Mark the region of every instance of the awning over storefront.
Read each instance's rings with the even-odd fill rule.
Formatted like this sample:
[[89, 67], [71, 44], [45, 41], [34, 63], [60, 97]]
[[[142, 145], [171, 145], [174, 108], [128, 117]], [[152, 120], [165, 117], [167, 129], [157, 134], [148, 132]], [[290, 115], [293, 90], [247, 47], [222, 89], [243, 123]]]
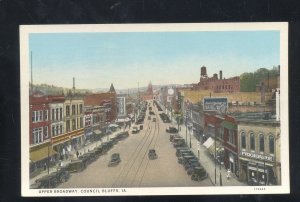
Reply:
[[214, 144], [214, 141], [210, 136], [203, 144], [207, 149], [213, 144]]
[[125, 118], [121, 119], [123, 118], [119, 118], [115, 121], [118, 123], [125, 122], [127, 122], [131, 120], [127, 117]]
[[227, 121], [223, 121], [221, 124], [221, 126], [230, 130], [236, 130], [237, 129], [237, 125]]
[[[30, 159], [32, 162], [36, 162], [46, 158], [48, 157], [48, 146], [44, 147], [43, 147], [33, 151], [30, 151]], [[53, 149], [50, 145], [49, 147], [49, 157], [50, 157], [56, 154], [57, 152], [53, 150]]]
[[97, 135], [101, 134], [101, 131], [99, 130], [94, 130], [93, 132]]

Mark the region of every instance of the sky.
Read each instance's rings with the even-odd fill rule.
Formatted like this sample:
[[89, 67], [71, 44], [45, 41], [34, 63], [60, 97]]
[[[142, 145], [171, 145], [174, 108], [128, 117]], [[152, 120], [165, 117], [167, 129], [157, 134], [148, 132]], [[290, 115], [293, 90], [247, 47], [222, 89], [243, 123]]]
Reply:
[[117, 89], [137, 88], [139, 82], [140, 87], [147, 86], [150, 80], [154, 85], [199, 83], [200, 75], [200, 68], [206, 65], [208, 77], [222, 70], [225, 78], [237, 76], [245, 72], [252, 72], [260, 68], [270, 68], [279, 65], [280, 48], [279, 31], [207, 31], [203, 32], [140, 32], [72, 33], [30, 33], [29, 38], [29, 49], [32, 53], [32, 61], [33, 83], [38, 84], [44, 83], [62, 87], [71, 88], [73, 84], [72, 78], [75, 77], [77, 89], [109, 88], [112, 82]]

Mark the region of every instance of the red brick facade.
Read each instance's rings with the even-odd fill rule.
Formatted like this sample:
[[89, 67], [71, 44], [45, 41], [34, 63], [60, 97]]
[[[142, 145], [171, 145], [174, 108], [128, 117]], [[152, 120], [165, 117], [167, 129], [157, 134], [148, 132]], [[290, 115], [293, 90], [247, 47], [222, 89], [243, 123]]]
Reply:
[[84, 99], [84, 105], [99, 106], [103, 106], [107, 108], [108, 109], [106, 113], [106, 120], [107, 122], [111, 122], [115, 120], [117, 117], [117, 106], [116, 97], [116, 93], [108, 92], [110, 93], [102, 93], [86, 95]]
[[49, 100], [47, 96], [33, 95], [32, 94], [29, 98], [29, 123], [30, 121], [29, 128], [29, 137], [30, 145], [42, 143], [46, 140], [51, 138], [50, 127], [50, 123]]

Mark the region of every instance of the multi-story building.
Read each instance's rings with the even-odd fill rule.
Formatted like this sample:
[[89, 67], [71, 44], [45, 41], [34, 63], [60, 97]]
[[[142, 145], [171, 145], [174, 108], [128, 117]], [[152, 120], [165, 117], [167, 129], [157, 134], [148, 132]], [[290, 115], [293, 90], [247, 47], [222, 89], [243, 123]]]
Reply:
[[40, 94], [34, 94], [29, 96], [29, 121], [30, 119], [29, 128], [30, 154], [30, 169], [31, 173], [40, 168], [42, 168], [49, 163], [49, 159], [57, 153], [52, 149], [51, 144], [50, 122], [49, 111], [49, 98]]
[[223, 157], [224, 165], [226, 169], [230, 169], [232, 173], [234, 173], [237, 177], [238, 173], [238, 146], [237, 127], [237, 123], [236, 123], [234, 118], [227, 115], [224, 115], [224, 120], [221, 124], [221, 128], [220, 135], [222, 140], [223, 138], [223, 143], [222, 145], [224, 150]]
[[267, 120], [261, 119], [241, 119], [237, 120], [238, 126], [238, 139], [239, 147], [238, 145], [239, 165], [239, 179], [242, 181], [248, 182], [249, 185], [281, 185], [281, 170], [280, 147], [280, 122], [272, 119]]
[[[83, 119], [84, 115], [83, 110], [83, 97], [84, 96], [70, 93], [65, 97], [63, 108], [62, 110], [63, 116], [63, 120], [64, 124], [62, 127], [63, 133], [55, 128], [54, 132], [55, 136], [52, 137], [52, 143], [56, 151], [63, 155], [67, 151], [71, 151], [72, 149], [76, 149], [82, 145], [84, 140], [84, 136]], [[58, 116], [61, 116], [60, 109], [58, 111]], [[56, 118], [56, 113], [55, 113], [53, 118]], [[56, 134], [56, 132], [60, 132], [62, 134]], [[59, 106], [61, 105], [56, 105]], [[56, 108], [55, 111], [56, 112]]]
[[[214, 114], [205, 113], [204, 116], [204, 133], [202, 137], [204, 142], [203, 144], [207, 146], [210, 154], [214, 156], [218, 155], [218, 153], [223, 151], [224, 145], [223, 147], [224, 143], [223, 137], [221, 131], [221, 124], [224, 120], [224, 118], [218, 115]], [[210, 145], [206, 145], [206, 142], [212, 140]]]
[[105, 93], [90, 94], [85, 96], [84, 100], [84, 104], [88, 106], [88, 105], [95, 106], [102, 106], [105, 108], [106, 114], [106, 120], [107, 124], [111, 123], [115, 121], [117, 117], [117, 98], [115, 90], [112, 83], [109, 92]]
[[104, 107], [100, 106], [84, 106], [84, 121], [85, 139], [86, 141], [90, 141], [99, 140], [103, 134], [102, 131], [105, 126], [106, 119], [106, 115]]

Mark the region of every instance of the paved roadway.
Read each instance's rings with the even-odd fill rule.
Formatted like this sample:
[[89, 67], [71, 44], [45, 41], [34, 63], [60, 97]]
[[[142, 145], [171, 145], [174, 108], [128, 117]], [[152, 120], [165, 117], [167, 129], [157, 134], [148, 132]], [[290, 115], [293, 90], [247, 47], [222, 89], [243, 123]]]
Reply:
[[[102, 156], [96, 161], [91, 164], [83, 171], [79, 173], [72, 173], [70, 179], [66, 182], [58, 186], [58, 188], [90, 188], [95, 187], [99, 188], [118, 187], [174, 187], [197, 186], [212, 186], [211, 180], [207, 179], [200, 182], [192, 181], [190, 177], [186, 172], [183, 166], [177, 162], [177, 158], [175, 154], [175, 150], [169, 140], [169, 134], [165, 132], [165, 131], [169, 124], [163, 123], [160, 118], [156, 107], [152, 106], [152, 102], [151, 105], [155, 113], [155, 116], [151, 115], [152, 119], [156, 116], [156, 123], [148, 119], [149, 112], [147, 109], [143, 130], [136, 134], [132, 134], [130, 129], [130, 136], [113, 147], [107, 154]], [[109, 167], [107, 166], [112, 153], [120, 153], [121, 163], [114, 167]], [[148, 152], [150, 148], [155, 148], [158, 158], [154, 160], [148, 160]]]

